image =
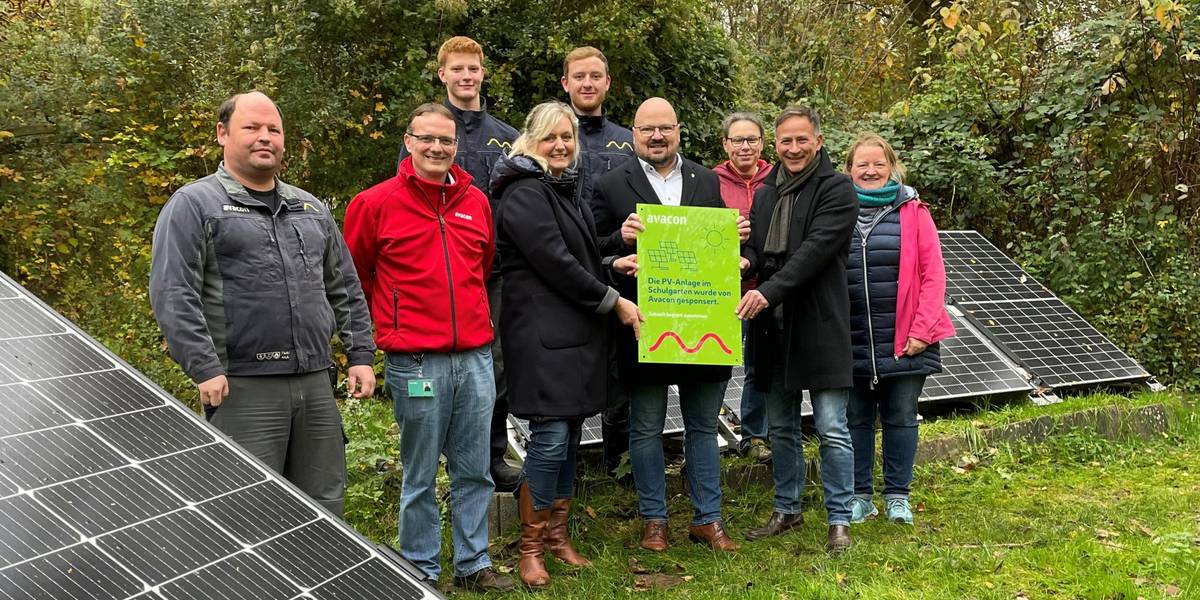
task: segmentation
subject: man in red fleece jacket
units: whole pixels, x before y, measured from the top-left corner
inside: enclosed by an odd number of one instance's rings
[[[493,337],[485,281],[490,273],[495,250],[492,212],[486,195],[472,184],[472,175],[454,163],[458,134],[453,114],[444,105],[423,103],[412,114],[403,139],[409,154],[400,164],[397,175],[358,194],[347,208],[344,233],[376,327],[375,344],[386,353],[385,378],[400,429],[400,449],[403,475],[399,514],[400,553],[433,580],[439,578],[441,533],[435,481],[440,455],[445,454],[450,481],[455,585],[478,591],[511,589],[512,581],[494,571],[488,553],[487,511],[495,485],[489,472],[489,428],[496,395],[490,346]]]

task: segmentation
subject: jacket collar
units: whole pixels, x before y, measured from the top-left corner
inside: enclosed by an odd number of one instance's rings
[[[606,123],[606,111],[602,108],[601,115],[583,115],[575,113],[578,120],[581,132],[588,135],[599,133],[604,130]]]
[[[219,164],[215,174],[217,179],[222,185],[230,199],[242,205],[265,206],[259,201],[250,196],[244,185],[235,178],[225,167],[223,161]],[[283,182],[276,175],[275,180],[275,188],[283,205],[290,211],[303,211],[305,207],[304,202],[300,197],[296,188]]]
[[[472,179],[471,175],[456,163],[452,163],[448,175],[448,181],[441,183],[436,183],[420,176],[416,173],[412,163],[412,157],[408,156],[400,164],[397,175],[402,185],[418,192],[418,196],[433,204],[434,200],[444,192],[447,199],[454,200],[470,187]],[[437,209],[436,205],[431,207]]]
[[[774,170],[771,164],[764,160],[760,159],[757,162],[758,170],[748,183],[733,166],[730,160],[724,161],[712,169],[723,179],[742,185],[748,185],[752,187],[756,187],[762,184]]]
[[[461,138],[479,129],[481,125],[488,115],[486,103],[484,99],[480,98],[480,110],[476,111],[464,110],[457,107],[447,98],[443,101],[443,105],[451,111],[454,116],[456,121],[462,125],[463,131],[458,133],[458,137]]]
[[[644,166],[645,162],[638,157],[623,164],[626,172],[626,180],[642,203],[655,204],[662,204],[650,183]],[[694,203],[698,184],[696,177],[697,165],[677,154],[677,168],[682,178],[681,206],[689,206]]]

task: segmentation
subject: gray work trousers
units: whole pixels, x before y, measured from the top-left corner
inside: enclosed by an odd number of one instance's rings
[[[327,372],[323,371],[297,375],[228,377],[230,394],[210,416],[210,422],[234,441],[340,518],[343,514],[346,481],[345,450],[341,418]]]

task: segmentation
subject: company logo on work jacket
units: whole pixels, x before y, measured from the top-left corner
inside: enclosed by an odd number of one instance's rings
[[[473,221],[473,216],[468,214],[455,211],[454,216],[467,221]]]
[[[290,360],[291,356],[290,351],[275,351],[271,352],[264,352],[255,354],[257,360],[261,361]]]
[[[486,144],[486,146],[490,146],[494,145],[499,147],[503,149],[511,150],[511,142],[503,142],[495,138],[490,138]]]
[[[606,148],[616,148],[620,150],[632,150],[632,145],[628,142],[620,142],[615,140],[611,140],[606,144]]]
[[[224,212],[229,212],[248,213],[252,212],[251,209],[245,207],[233,205],[223,205],[222,208]]]

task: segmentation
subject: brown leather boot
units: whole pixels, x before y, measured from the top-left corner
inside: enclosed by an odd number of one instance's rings
[[[534,511],[531,495],[526,481],[521,481],[517,490],[518,509],[522,532],[519,544],[518,574],[522,582],[527,586],[533,588],[540,588],[548,585],[550,577],[545,567],[543,556],[543,537],[552,509]]]
[[[549,520],[543,536],[544,549],[566,564],[577,567],[587,567],[592,565],[591,561],[579,553],[573,546],[569,538],[567,525],[572,503],[570,498],[557,499],[553,502],[550,512]]]
[[[727,535],[721,520],[716,521],[703,525],[689,525],[689,539],[696,543],[703,543],[715,550],[722,551],[736,551],[741,547]]]
[[[660,552],[665,551],[668,547],[667,522],[655,520],[645,520],[643,526],[643,534],[639,545],[644,549],[656,552]]]
[[[828,535],[826,545],[826,549],[829,554],[838,554],[847,550],[851,547],[852,543],[850,535],[850,528],[845,525],[831,525],[828,529]]]

